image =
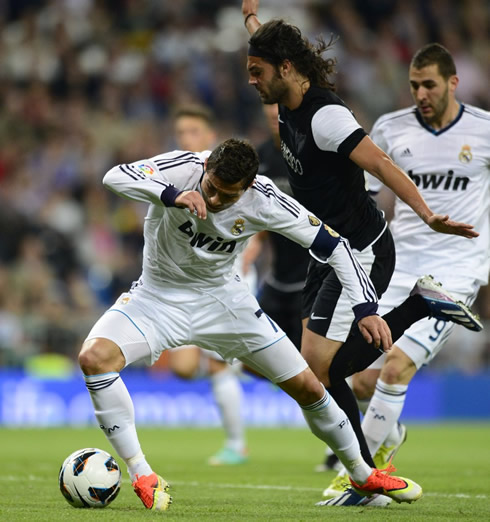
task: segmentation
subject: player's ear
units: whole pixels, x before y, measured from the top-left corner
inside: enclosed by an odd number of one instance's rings
[[[292,69],[292,64],[290,60],[286,59],[278,66],[280,74],[283,78],[289,74],[291,74],[290,73]]]
[[[452,75],[449,79],[449,87],[452,93],[453,92],[456,90],[459,82],[459,79],[457,75]]]

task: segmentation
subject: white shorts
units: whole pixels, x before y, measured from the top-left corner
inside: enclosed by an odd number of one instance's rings
[[[454,327],[454,323],[431,318],[426,318],[418,321],[405,331],[404,335],[393,343],[404,352],[414,363],[417,369],[427,364],[434,358],[444,345]],[[380,300],[378,314],[383,315],[402,303],[408,296],[420,275],[414,275],[395,271],[391,280],[389,287]],[[450,292],[453,297],[471,307],[476,297],[480,286],[478,282],[468,283],[468,292],[464,294],[452,291],[449,284],[444,283],[444,288]],[[368,369],[381,369],[387,354],[382,354]]]
[[[255,369],[273,382],[282,382],[302,372],[308,366],[292,342],[288,340],[281,328],[265,314],[245,283],[234,280],[214,290],[212,294],[194,290],[169,288],[163,291],[138,284],[130,292],[122,294],[116,303],[96,322],[86,339],[103,338],[111,340],[119,346],[126,360],[126,366],[142,359],[148,364],[154,364],[164,350],[185,345],[194,345],[217,352],[228,362],[238,359]]]
[[[202,354],[206,357],[219,361],[224,362],[224,359],[217,352],[208,350],[200,350]],[[195,350],[193,349],[200,348],[193,345],[185,345],[176,348],[172,348],[172,352],[189,350],[190,349]]]

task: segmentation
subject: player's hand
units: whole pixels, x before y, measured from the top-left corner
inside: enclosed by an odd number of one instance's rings
[[[195,191],[184,191],[179,194],[175,200],[175,206],[181,208],[187,208],[190,212],[195,214],[202,219],[206,219],[207,215],[206,205],[204,200],[199,192]]]
[[[259,2],[259,0],[243,0],[242,3],[242,13],[245,18],[248,14],[253,13],[258,14]]]
[[[427,223],[431,229],[437,232],[462,236],[466,238],[476,238],[480,234],[473,230],[473,225],[457,222],[450,220],[448,215],[434,214],[428,218]]]
[[[374,345],[377,349],[381,349],[382,351],[387,352],[391,349],[393,342],[392,343],[391,331],[388,325],[384,319],[377,315],[372,315],[361,318],[358,322],[358,326],[361,333],[366,341],[367,342]]]

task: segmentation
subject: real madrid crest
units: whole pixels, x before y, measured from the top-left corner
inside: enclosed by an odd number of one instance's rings
[[[309,221],[312,226],[319,226],[321,222],[320,221],[317,217],[312,215],[308,215],[308,217]]]
[[[324,224],[324,227],[327,232],[333,237],[335,238],[339,237],[339,234],[332,229],[326,224]]]
[[[244,229],[245,220],[240,218],[236,219],[234,224],[231,229],[231,233],[235,236],[239,236],[243,233]]]
[[[472,161],[472,156],[471,147],[468,145],[463,145],[461,150],[458,156],[460,162],[464,163],[468,163]]]

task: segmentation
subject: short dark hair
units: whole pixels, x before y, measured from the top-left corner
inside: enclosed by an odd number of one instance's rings
[[[215,127],[215,119],[213,114],[211,110],[207,107],[203,105],[196,104],[179,105],[173,112],[173,117],[174,121],[182,117],[191,117],[201,119],[211,127]]]
[[[446,81],[449,77],[457,74],[455,64],[452,56],[448,50],[442,45],[438,43],[429,43],[418,50],[413,57],[410,66],[419,69],[436,64],[440,74]]]
[[[243,180],[243,188],[247,188],[253,181],[258,171],[259,161],[257,153],[255,149],[251,143],[245,140],[231,138],[218,145],[212,152],[207,161],[207,170],[210,171],[221,180],[229,184],[234,184]]]
[[[336,58],[323,59],[322,54],[333,47],[336,40],[332,35],[327,44],[322,36],[318,36],[316,45],[312,44],[307,38],[303,36],[299,28],[280,19],[276,19],[262,24],[252,36],[249,41],[250,46],[260,52],[263,59],[273,65],[278,66],[286,59],[292,63],[298,72],[309,79],[312,84],[335,91],[335,83],[329,79],[335,72]]]

